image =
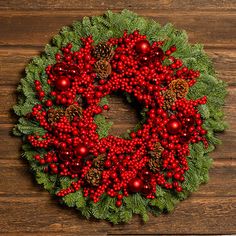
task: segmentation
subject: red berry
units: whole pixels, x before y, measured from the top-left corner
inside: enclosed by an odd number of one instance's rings
[[[122,201],[121,200],[117,200],[116,202],[116,206],[119,207],[123,206],[122,205]]]
[[[51,107],[53,104],[54,103],[50,100],[47,100],[45,104],[46,106]]]
[[[104,106],[103,104],[103,109],[105,110],[109,110],[109,106],[105,104]]]

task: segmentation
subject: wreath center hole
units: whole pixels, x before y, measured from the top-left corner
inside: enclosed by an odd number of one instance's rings
[[[135,126],[139,123],[140,119],[139,110],[139,106],[140,106],[137,102],[129,103],[125,97],[119,94],[112,94],[109,99],[109,109],[108,111],[104,111],[104,115],[108,118],[109,121],[113,122],[113,124],[109,131],[109,134],[117,136],[123,136],[126,132],[127,134],[127,130],[133,130]]]

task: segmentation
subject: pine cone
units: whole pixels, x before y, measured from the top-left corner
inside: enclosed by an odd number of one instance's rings
[[[93,186],[98,186],[100,183],[102,171],[99,170],[95,168],[91,168],[87,173],[85,177],[86,181]]]
[[[93,163],[94,167],[95,167],[100,170],[102,170],[104,165],[104,163],[106,156],[105,154],[102,154],[100,155],[93,160]]]
[[[154,146],[154,151],[156,152],[163,153],[161,152],[165,150],[164,149],[160,143],[158,142],[156,142]]]
[[[151,154],[151,158],[148,162],[148,165],[151,171],[152,170],[153,172],[157,172],[160,168],[160,163],[161,159],[160,158],[162,153],[164,149],[158,141],[154,146],[154,150],[149,152],[150,156]]]
[[[56,109],[50,109],[49,111],[48,109],[47,115],[47,119],[49,123],[54,123],[59,121],[61,117],[65,115],[64,110],[60,109],[54,110]]]
[[[171,82],[169,86],[170,90],[175,93],[177,98],[182,98],[186,96],[189,90],[189,86],[187,81],[183,79],[176,79],[172,81]]]
[[[101,43],[97,45],[96,45],[94,49],[93,50],[92,54],[95,58],[99,60],[102,59],[106,59],[108,61],[113,57],[114,53],[114,52],[111,45],[107,45],[106,43]]]
[[[149,153],[153,158],[158,159],[160,158],[162,153],[164,149],[158,141],[154,146],[154,150],[149,152]]]
[[[110,63],[107,61],[102,59],[98,61],[94,64],[94,70],[97,74],[97,76],[101,79],[105,79],[110,75],[112,70],[111,67]]]
[[[74,117],[76,116],[81,117],[82,115],[82,109],[79,105],[73,104],[71,105],[66,108],[65,115],[69,121],[73,121]]]
[[[176,100],[176,94],[171,90],[167,90],[163,92],[162,92],[164,99],[163,109],[166,110],[172,109],[171,108],[171,107]]]
[[[151,158],[148,163],[148,165],[151,171],[152,170],[154,173],[160,170],[160,159],[152,158]]]

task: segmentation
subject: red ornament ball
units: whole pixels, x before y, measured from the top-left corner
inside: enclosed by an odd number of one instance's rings
[[[145,194],[149,194],[151,191],[152,190],[150,186],[148,185],[150,184],[145,184],[142,189],[142,193]]]
[[[78,75],[79,74],[79,70],[78,67],[72,65],[72,66],[69,67],[68,72],[69,74],[73,76],[74,75]]]
[[[79,147],[78,145],[75,151],[77,155],[82,156],[83,156],[83,157],[88,155],[89,151],[87,147],[83,145],[79,145]]]
[[[70,165],[69,169],[70,168],[71,173],[75,174],[79,173],[82,168],[79,162],[74,162]]]
[[[65,74],[67,70],[67,66],[65,64],[61,63],[56,63],[52,68],[52,73],[55,75],[61,75]]]
[[[164,56],[164,53],[162,49],[158,47],[158,48],[155,49],[153,53],[154,59],[161,60],[163,60]]]
[[[59,153],[59,159],[64,162],[69,160],[72,159],[73,153],[70,151],[63,151]]]
[[[172,120],[169,120],[166,126],[168,133],[172,134],[176,134],[181,130],[182,126],[179,120],[175,119],[170,119]]]
[[[142,180],[138,178],[136,178],[132,179],[129,183],[129,190],[134,193],[140,192],[143,188],[143,182]]]
[[[148,54],[150,52],[151,48],[150,43],[149,44],[148,40],[142,40],[138,41],[135,45],[135,49],[137,53],[142,54]]]
[[[71,84],[69,79],[67,77],[63,76],[61,76],[61,77],[57,79],[55,84],[57,89],[57,90],[61,90],[62,91],[66,90],[70,87],[70,83]]]

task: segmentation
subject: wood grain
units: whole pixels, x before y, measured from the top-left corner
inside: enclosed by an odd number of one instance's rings
[[[150,9],[159,11],[162,10],[199,10],[204,11],[217,10],[221,11],[223,10],[232,11],[236,9],[236,5],[235,1],[226,0],[224,1],[212,0],[206,1],[202,0],[198,1],[189,0],[185,0],[183,5],[183,0],[174,0],[176,1],[168,0],[161,0],[157,1],[155,0],[151,0],[147,1],[143,0],[136,1],[136,0],[115,1],[87,0],[70,0],[66,1],[44,0],[31,1],[25,0],[21,0],[19,5],[19,1],[15,0],[11,0],[10,2],[6,1],[0,1],[0,9],[37,9],[35,10],[42,9],[76,9],[80,10],[85,9],[103,9],[119,9],[119,10],[124,8],[133,10],[136,9]]]
[[[138,218],[135,216],[129,224],[112,226],[106,222],[89,221],[80,218],[77,211],[59,206],[55,201],[48,196],[39,198],[26,197],[22,198],[0,197],[0,212],[6,216],[2,219],[1,232],[41,232],[42,234],[54,232],[62,233],[67,232],[80,234],[80,232],[85,234],[92,235],[107,232],[107,234],[132,234],[136,235],[141,232],[144,234],[159,234],[166,233],[168,224],[168,234],[188,234],[191,228],[191,233],[202,234],[209,231],[213,234],[227,234],[234,233],[234,221],[231,220],[235,215],[236,200],[235,197],[217,197],[213,198],[203,197],[191,197],[178,205],[172,214],[164,215],[157,218],[152,218],[145,224],[141,224]],[[22,217],[21,209],[24,209],[24,217]],[[215,227],[215,222],[218,222],[218,228]]]
[[[34,10],[34,11],[0,10],[0,22],[2,22],[0,30],[0,45],[8,45],[12,46],[19,45],[25,45],[40,46],[47,43],[50,38],[59,31],[60,28],[64,25],[70,25],[73,21],[81,19],[85,15],[89,16],[102,14],[105,11],[94,9],[92,10],[83,10],[77,11],[73,10],[67,11],[59,10],[61,11],[53,11],[53,15],[50,10],[38,11]],[[222,12],[220,15],[216,12],[192,11],[175,11],[175,14],[172,14],[168,11],[160,11],[152,10],[146,11],[140,10],[136,10],[141,16],[150,17],[158,21],[162,24],[169,22],[171,22],[178,28],[185,29],[188,33],[191,43],[197,42],[202,43],[208,46],[214,46],[231,48],[235,48],[236,38],[236,31],[232,30],[228,33],[229,29],[233,29],[236,24],[235,12]]]
[[[67,236],[76,235],[147,235],[220,234],[236,234],[236,223],[234,219],[236,212],[236,94],[236,33],[235,29],[236,21],[236,1],[222,0],[197,1],[189,0],[158,0],[131,0],[127,1],[73,0],[39,0],[35,1],[25,0],[14,0],[8,1],[0,0],[0,106],[0,212],[0,235],[50,235],[63,235]],[[222,144],[210,155],[214,160],[213,166],[211,170],[209,183],[201,186],[198,192],[192,194],[191,197],[178,205],[175,212],[155,218],[151,216],[148,224],[142,224],[137,216],[129,224],[113,226],[104,221],[88,221],[79,217],[78,212],[59,205],[49,194],[36,184],[26,162],[20,158],[20,152],[21,140],[9,134],[17,118],[10,111],[16,100],[15,90],[20,78],[24,75],[24,68],[34,55],[39,55],[44,47],[63,25],[68,25],[86,15],[88,16],[101,14],[108,9],[119,11],[124,8],[134,10],[142,16],[150,17],[164,24],[170,21],[174,23],[176,27],[185,29],[189,35],[190,42],[204,43],[207,54],[212,57],[218,76],[229,84],[228,91],[229,93],[224,108],[229,128],[223,133],[218,135],[222,140]],[[123,102],[122,98],[113,96],[110,102],[111,110],[105,114],[114,124],[111,131],[112,134],[119,134],[134,126],[137,121],[136,110]]]

